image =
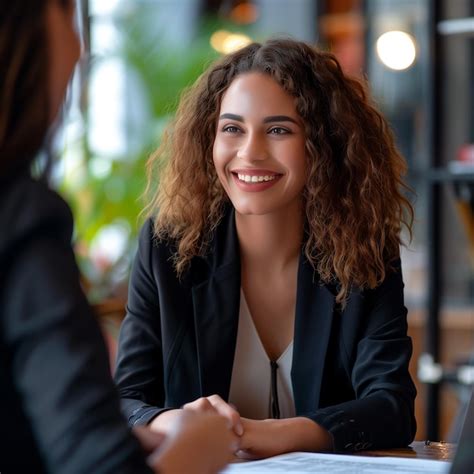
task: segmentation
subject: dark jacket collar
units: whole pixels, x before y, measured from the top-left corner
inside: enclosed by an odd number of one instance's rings
[[[240,254],[235,219],[235,210],[231,205],[227,205],[224,210],[222,218],[215,230],[207,249],[205,255],[194,259],[192,265],[192,277],[193,285],[196,285],[205,280],[212,274],[219,272],[222,267],[238,264],[240,267]]]

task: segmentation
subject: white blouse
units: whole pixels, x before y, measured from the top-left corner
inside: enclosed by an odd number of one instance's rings
[[[269,359],[258,334],[249,310],[243,291],[241,290],[238,330],[229,397],[229,402],[235,406],[241,416],[253,419],[264,419],[271,418],[271,367]],[[294,400],[291,379],[291,371],[293,352],[293,340],[277,360],[278,367],[277,372],[277,388],[280,414],[280,418],[289,418],[295,416]]]

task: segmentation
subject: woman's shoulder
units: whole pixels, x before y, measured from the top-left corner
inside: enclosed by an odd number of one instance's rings
[[[194,255],[180,277],[201,275],[204,270],[205,274],[209,268],[215,269],[238,258],[238,248],[233,209],[225,209],[223,215],[206,242],[203,252]],[[138,257],[141,262],[151,266],[169,269],[174,268],[179,254],[180,239],[156,229],[154,217],[148,217],[140,228],[138,243]]]
[[[0,254],[8,251],[24,242],[44,234],[68,243],[71,241],[73,226],[72,214],[68,205],[57,193],[49,188],[45,183],[38,181],[27,175],[22,175],[2,187],[0,203],[0,226],[2,230],[0,241]]]
[[[168,275],[172,271],[178,246],[176,240],[165,234],[160,236],[156,231],[154,217],[148,217],[143,223],[139,232],[138,243],[138,247],[136,257],[136,264],[162,274],[164,270]]]
[[[150,251],[161,251],[165,250],[172,251],[176,248],[177,244],[176,240],[164,233],[160,236],[156,229],[154,217],[147,217],[145,221],[142,225],[139,234],[139,248],[143,249],[147,249]]]
[[[148,216],[142,225],[139,234],[139,246],[152,247],[161,250],[166,249],[172,253],[177,251],[179,244],[179,238],[171,236],[168,232],[162,230],[158,230],[155,224],[157,220],[157,216]],[[226,206],[219,221],[210,234],[206,243],[207,253],[214,253],[217,251],[216,246],[226,242],[229,237],[236,234],[235,227],[234,209],[230,206]]]

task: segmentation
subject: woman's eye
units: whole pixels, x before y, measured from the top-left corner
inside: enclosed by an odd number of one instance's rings
[[[239,129],[237,127],[230,125],[226,126],[224,126],[222,130],[225,132],[230,133],[238,133],[239,131]]]
[[[290,133],[289,130],[286,129],[281,127],[274,127],[269,130],[270,135],[271,134],[273,134],[280,135]]]

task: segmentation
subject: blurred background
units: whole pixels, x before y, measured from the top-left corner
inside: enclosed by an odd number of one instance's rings
[[[85,58],[76,71],[65,110],[65,125],[49,151],[62,156],[53,170],[53,184],[72,205],[76,219],[75,244],[86,290],[107,332],[113,361],[114,341],[124,310],[129,269],[136,247],[136,238],[141,224],[146,158],[158,146],[163,129],[175,111],[182,89],[192,84],[212,60],[249,42],[284,34],[312,43],[335,54],[347,74],[366,79],[375,100],[395,131],[397,142],[409,165],[407,181],[416,193],[410,197],[416,209],[415,236],[402,251],[406,304],[409,310],[409,330],[415,344],[411,370],[419,391],[416,409],[419,426],[416,439],[454,439],[459,425],[456,416],[474,381],[474,97],[474,0],[79,0],[78,26],[84,39]]]

